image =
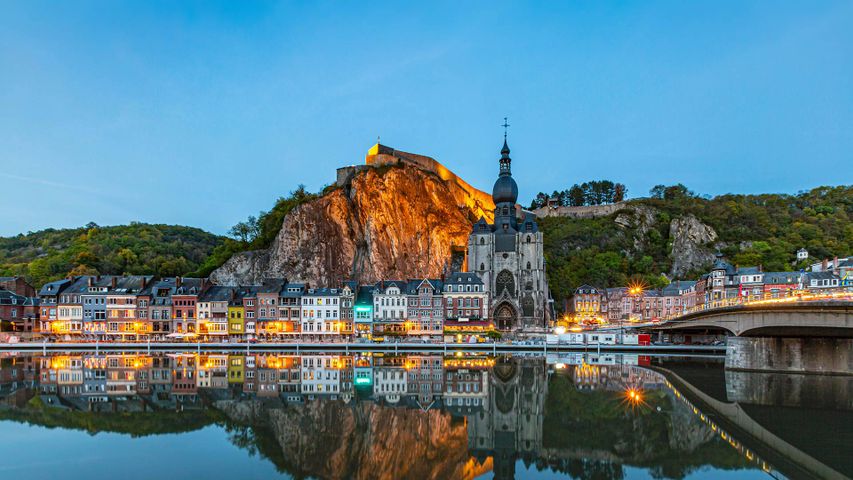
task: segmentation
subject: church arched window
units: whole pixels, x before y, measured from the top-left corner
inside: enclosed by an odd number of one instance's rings
[[[503,215],[507,215],[509,214],[509,210],[508,207],[503,207],[502,212]]]
[[[513,296],[515,293],[514,283],[514,279],[512,273],[507,270],[503,270],[497,275],[496,282],[496,294],[501,295],[505,289],[508,295]]]
[[[521,303],[522,305],[522,311],[523,315],[528,317],[533,316],[534,312],[534,299],[529,294],[523,298]]]
[[[531,235],[527,235],[526,239],[526,243],[531,243]]]
[[[484,245],[485,243],[485,239],[486,238],[482,237],[480,239],[480,245]]]
[[[531,268],[531,263],[529,262],[527,262],[527,269],[530,270]]]
[[[480,268],[481,271],[486,269],[485,268],[485,267],[483,263],[481,263]]]

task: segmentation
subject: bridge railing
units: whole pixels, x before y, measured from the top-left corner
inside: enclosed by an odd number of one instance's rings
[[[791,303],[804,303],[818,301],[853,301],[853,288],[844,288],[846,289],[829,292],[811,292],[804,290],[793,290],[784,294],[767,292],[762,294],[712,300],[708,302],[685,309],[679,313],[660,317],[659,322],[676,321],[681,318],[699,312],[721,310],[739,306],[779,305]]]

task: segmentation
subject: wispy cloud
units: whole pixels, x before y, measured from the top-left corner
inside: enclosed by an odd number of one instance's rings
[[[61,188],[89,193],[104,196],[108,196],[101,191],[81,185],[63,183],[41,178],[23,176],[19,175],[2,172],[0,172],[0,177],[3,177],[11,179],[49,187]]]

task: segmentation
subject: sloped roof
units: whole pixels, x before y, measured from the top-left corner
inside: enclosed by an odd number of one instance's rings
[[[217,302],[230,301],[235,287],[225,286],[212,286],[200,295],[198,301],[201,302]]]
[[[57,295],[71,284],[71,280],[67,279],[61,279],[51,282],[45,283],[38,292],[41,297],[43,295],[48,296],[53,295]]]
[[[794,284],[799,283],[801,274],[798,272],[766,272],[764,275],[764,284]]]
[[[422,284],[427,283],[432,288],[436,291],[441,291],[442,287],[442,283],[441,280],[435,279],[409,279],[407,283],[407,287],[406,292],[411,295],[417,294],[419,288]]]
[[[474,273],[470,272],[453,272],[446,277],[443,284],[450,285],[484,285],[480,277]]]

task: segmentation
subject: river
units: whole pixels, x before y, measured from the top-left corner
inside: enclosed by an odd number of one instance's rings
[[[187,352],[178,354],[84,353],[38,355],[12,352],[0,354],[0,474],[6,478],[85,478],[89,479],[220,478],[438,479],[451,478],[585,479],[850,478],[853,474],[853,376],[812,375],[726,371],[722,356],[649,356],[609,353],[493,356],[480,354],[356,355],[269,353],[250,355]]]

